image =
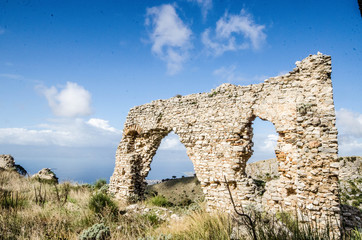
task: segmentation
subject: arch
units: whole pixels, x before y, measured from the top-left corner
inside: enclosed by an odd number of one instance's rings
[[[251,163],[263,160],[269,159],[276,158],[275,151],[277,146],[277,142],[279,135],[276,130],[274,125],[270,121],[264,120],[258,117],[253,120],[252,124],[253,136],[252,135],[253,146],[252,151],[253,149],[253,154],[247,163]]]
[[[116,167],[110,181],[110,192],[114,193],[119,200],[130,200],[142,197],[145,185],[144,179],[148,172],[150,163],[162,139],[172,130],[180,137],[180,141],[186,148],[204,192],[208,209],[220,209],[232,211],[232,207],[226,184],[232,185],[231,190],[237,205],[253,205],[265,210],[275,212],[281,210],[294,212],[296,208],[300,209],[320,226],[327,223],[329,219],[337,219],[332,228],[338,229],[339,210],[338,189],[338,157],[337,130],[335,126],[335,115],[331,77],[331,57],[318,53],[296,63],[297,67],[287,74],[266,80],[262,83],[248,86],[238,86],[230,84],[224,84],[209,92],[179,97],[174,97],[167,100],[157,100],[150,103],[132,108],[126,120],[122,139],[116,153]],[[276,131],[279,135],[278,143],[275,151],[279,164],[280,178],[267,186],[267,191],[261,195],[252,180],[245,175],[245,166],[252,153],[252,122],[256,117],[269,121],[274,124]]]
[[[173,176],[179,177],[184,176],[192,176],[194,173],[194,168],[193,164],[191,160],[187,154],[187,150],[185,146],[181,142],[178,135],[171,131],[168,135],[163,138],[159,147],[153,157],[150,167],[151,168],[146,178],[152,180],[158,180],[170,178]]]

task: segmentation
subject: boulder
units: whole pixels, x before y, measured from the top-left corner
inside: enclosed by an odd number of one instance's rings
[[[14,158],[10,155],[0,155],[0,167],[6,169],[11,169],[15,168],[15,163]]]
[[[32,176],[33,179],[36,179],[42,181],[54,183],[58,183],[58,177],[56,177],[55,173],[49,168],[43,168],[37,173]]]
[[[13,170],[17,172],[18,173],[23,176],[27,175],[27,171],[20,165],[19,164],[15,164],[14,158],[10,155],[0,155],[0,170]]]

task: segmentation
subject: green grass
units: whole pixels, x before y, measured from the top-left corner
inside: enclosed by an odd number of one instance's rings
[[[173,204],[167,200],[164,196],[160,195],[158,195],[153,197],[152,197],[147,200],[147,204],[148,203],[155,206],[162,207],[169,207],[173,206]]]

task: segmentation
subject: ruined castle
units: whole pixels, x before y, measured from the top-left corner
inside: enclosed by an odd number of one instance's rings
[[[125,123],[122,139],[117,151],[115,169],[110,181],[110,190],[117,198],[126,201],[142,198],[146,187],[145,179],[149,171],[151,162],[163,138],[172,131],[176,133],[187,150],[187,154],[193,163],[196,175],[201,184],[209,210],[218,209],[232,212],[232,206],[226,184],[228,184],[237,207],[244,206],[251,206],[267,211],[297,211],[300,220],[306,222],[313,221],[322,226],[331,218],[334,229],[340,224],[340,210],[338,196],[338,153],[337,130],[335,126],[335,114],[331,76],[331,57],[318,53],[295,63],[297,67],[285,75],[267,79],[263,83],[246,86],[238,86],[230,84],[224,84],[209,92],[174,97],[166,100],[158,100],[131,109]],[[256,117],[273,123],[279,137],[275,152],[278,163],[279,178],[266,184],[264,193],[260,193],[257,184],[245,174],[246,163],[253,153],[253,134],[252,123]]]

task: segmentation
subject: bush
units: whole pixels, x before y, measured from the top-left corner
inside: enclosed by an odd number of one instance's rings
[[[98,224],[95,224],[87,229],[83,231],[79,237],[80,240],[105,240],[110,238],[110,229],[102,223]]]
[[[25,199],[20,193],[11,191],[5,190],[0,189],[0,208],[5,209],[13,209],[17,210],[17,209],[22,207],[25,205],[26,201]]]
[[[156,227],[160,225],[163,221],[163,220],[159,218],[157,214],[153,213],[149,213],[145,215],[144,216],[151,225],[151,226]]]
[[[15,167],[15,171],[19,173],[20,175],[25,176],[28,174],[26,170],[20,165],[19,164],[15,164],[14,167]]]
[[[103,186],[107,184],[107,181],[104,179],[98,179],[94,184],[94,189],[98,190],[96,189],[101,189]]]
[[[96,213],[102,213],[107,207],[114,216],[117,213],[118,209],[116,205],[111,199],[108,195],[100,192],[99,192],[95,194],[90,198],[89,205],[90,210],[91,210]]]
[[[149,203],[152,205],[162,207],[168,207],[173,206],[173,204],[167,200],[164,196],[160,195],[156,195],[158,196],[155,196],[149,199],[148,202]]]
[[[101,188],[100,187],[98,191],[106,194],[108,192],[109,186],[107,183],[105,186],[104,184]]]
[[[183,199],[183,200],[179,202],[178,206],[185,207],[190,206],[193,202],[191,199],[187,198]]]

